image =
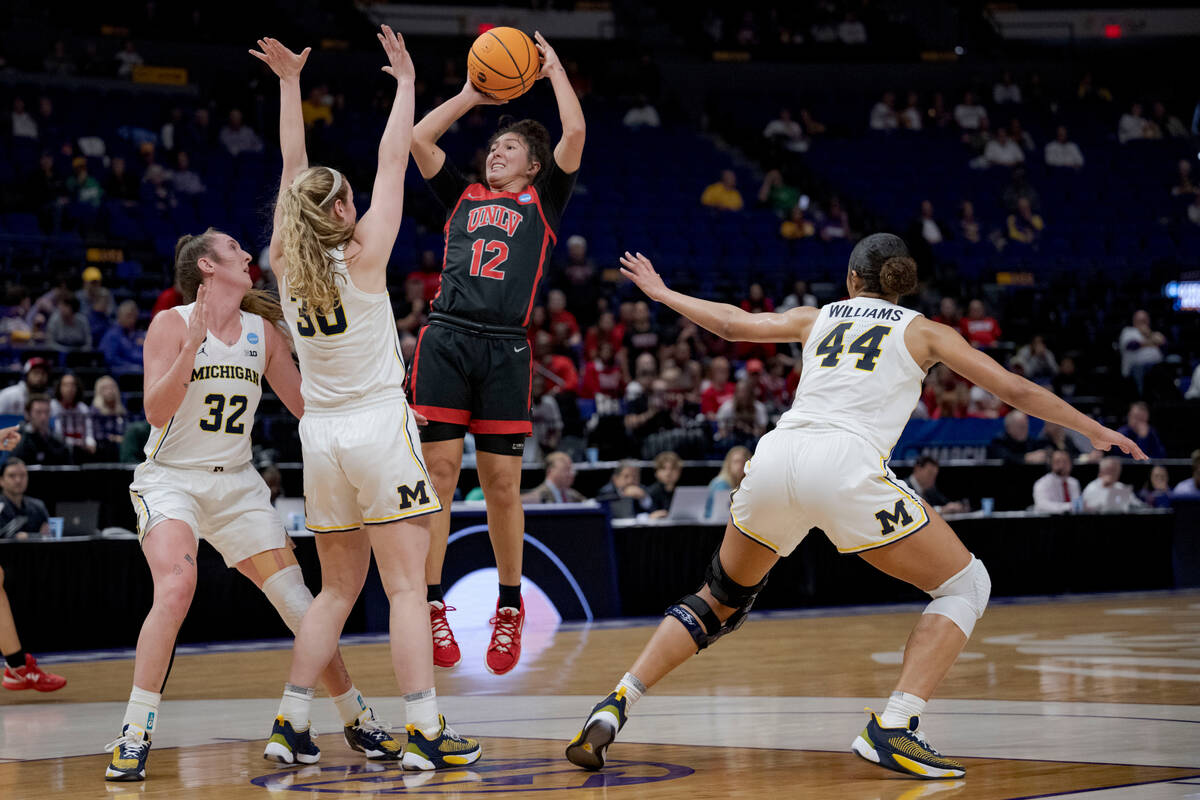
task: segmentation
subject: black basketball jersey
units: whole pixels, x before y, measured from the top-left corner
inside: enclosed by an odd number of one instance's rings
[[[512,327],[528,326],[534,299],[555,242],[562,214],[575,182],[575,173],[567,174],[552,159],[548,169],[542,170],[533,184],[521,192],[494,192],[484,183],[469,183],[447,159],[440,171],[427,182],[448,212],[445,228],[445,251],[440,289],[432,304],[432,310],[487,324]]]

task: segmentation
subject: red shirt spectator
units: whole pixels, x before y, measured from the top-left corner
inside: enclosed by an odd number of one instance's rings
[[[152,309],[151,320],[161,312],[184,304],[183,297],[177,286],[173,285],[160,293]]]
[[[544,373],[549,373],[546,377],[549,387],[549,393],[554,394],[562,392],[577,392],[579,387],[579,379],[578,372],[572,360],[566,356],[553,353],[554,343],[553,335],[545,331],[539,331],[534,341],[534,349],[535,359]]]
[[[608,342],[612,347],[614,352],[620,351],[624,338],[624,326],[616,322],[612,312],[606,310],[600,316],[596,324],[588,328],[584,341],[584,353],[587,358],[596,358],[601,342]]]
[[[978,348],[989,348],[994,346],[1001,336],[1001,329],[998,323],[993,317],[987,316],[985,306],[981,300],[975,299],[969,304],[967,317],[962,321],[962,330],[963,334],[971,345]]]
[[[566,309],[566,296],[561,290],[555,289],[548,292],[547,303],[547,309],[550,330],[556,330],[559,324],[565,324],[571,344],[577,344],[580,330],[575,314]]]
[[[724,402],[733,396],[736,386],[730,379],[731,369],[728,360],[723,357],[716,357],[711,360],[709,379],[704,382],[701,394],[701,409],[703,413],[711,418],[715,418],[716,413]]]
[[[612,343],[602,342],[597,356],[586,364],[579,394],[581,398],[592,399],[598,394],[617,399],[623,397],[626,384],[624,373],[620,366],[615,360]]]

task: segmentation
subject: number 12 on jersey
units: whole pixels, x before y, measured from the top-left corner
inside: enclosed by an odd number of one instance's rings
[[[881,346],[883,339],[892,332],[892,326],[875,325],[863,333],[850,344],[847,352],[861,356],[855,365],[856,369],[870,372],[874,370],[882,351]],[[854,323],[850,322],[841,322],[834,326],[817,346],[816,355],[823,358],[818,366],[825,368],[836,367],[844,351],[844,338]]]
[[[505,262],[509,255],[509,249],[507,243],[500,241],[485,241],[477,238],[472,245],[472,258],[470,268],[470,275],[474,277],[483,277],[498,280],[504,280],[505,272],[496,268]],[[483,259],[485,252],[495,254],[484,263]]]

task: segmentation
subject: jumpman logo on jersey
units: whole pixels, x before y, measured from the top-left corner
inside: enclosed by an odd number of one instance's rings
[[[196,353],[197,356],[202,355],[207,355],[206,351],[207,339],[207,335],[201,345],[199,349]]]

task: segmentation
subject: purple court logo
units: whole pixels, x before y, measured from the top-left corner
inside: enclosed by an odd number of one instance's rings
[[[558,758],[510,758],[482,761],[461,769],[447,769],[426,772],[404,771],[395,762],[385,763],[368,762],[345,766],[307,767],[252,778],[251,783],[267,790],[369,795],[445,796],[543,792],[547,793],[630,787],[684,778],[694,773],[694,768],[670,763],[609,759],[603,772],[585,772]]]
[[[524,193],[519,195],[517,199],[519,203],[526,204],[532,202],[532,197],[530,193]]]

